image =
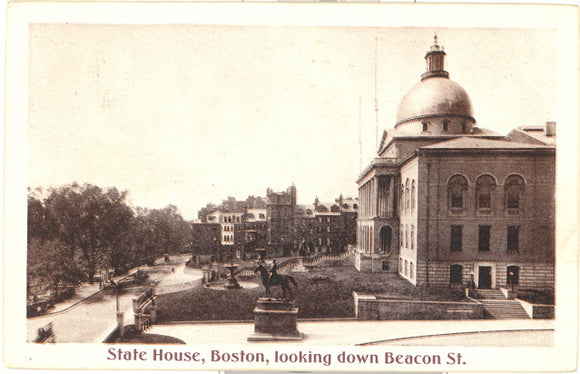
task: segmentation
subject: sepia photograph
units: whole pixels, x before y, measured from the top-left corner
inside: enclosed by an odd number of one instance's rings
[[[346,4],[262,3],[13,3],[7,13],[7,43],[4,208],[4,329],[5,365],[12,368],[61,369],[439,371],[563,371],[576,369],[578,345],[577,145],[578,141],[578,8],[541,5]]]

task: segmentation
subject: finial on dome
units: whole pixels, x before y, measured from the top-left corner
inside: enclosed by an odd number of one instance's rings
[[[433,51],[441,51],[442,49],[438,43],[438,37],[436,33],[435,31],[433,39],[433,43],[431,46],[430,50]]]
[[[427,64],[427,68],[425,73],[421,76],[423,80],[432,77],[441,77],[448,78],[450,74],[444,70],[444,61],[446,53],[443,49],[438,43],[438,36],[434,32],[433,43],[430,48],[425,57]]]

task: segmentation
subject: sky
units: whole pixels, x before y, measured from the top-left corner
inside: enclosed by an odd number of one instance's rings
[[[394,126],[398,102],[425,70],[424,56],[436,33],[447,54],[446,71],[469,93],[478,125],[505,134],[518,125],[539,125],[554,119],[554,32],[548,29],[497,29],[298,26],[66,24],[44,23],[31,25],[29,41],[28,155],[28,186],[47,188],[77,182],[128,190],[131,205],[155,209],[175,204],[186,219],[196,219],[198,210],[209,202],[219,203],[230,195],[243,200],[249,195],[265,196],[267,187],[280,191],[295,183],[300,204],[312,204],[317,195],[321,201],[332,201],[340,195],[357,196],[356,178],[376,153],[376,127],[379,133]],[[375,117],[375,98],[378,104],[378,125]]]

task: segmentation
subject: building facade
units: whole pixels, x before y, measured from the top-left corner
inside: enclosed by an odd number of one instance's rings
[[[358,177],[360,207],[357,228],[358,268],[369,271],[393,271],[416,286],[474,286],[480,288],[494,288],[512,286],[534,289],[554,289],[555,219],[555,125],[520,127],[505,135],[477,126],[469,96],[461,86],[451,80],[444,66],[446,54],[435,40],[426,56],[427,70],[399,103],[395,127],[384,132],[377,156]]]

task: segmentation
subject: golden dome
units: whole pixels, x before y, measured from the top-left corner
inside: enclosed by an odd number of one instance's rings
[[[432,76],[421,81],[414,85],[403,97],[399,104],[396,119],[397,125],[405,122],[424,119],[452,116],[453,117],[461,117],[473,121],[473,110],[470,98],[466,91],[458,84],[448,78],[439,76]]]

